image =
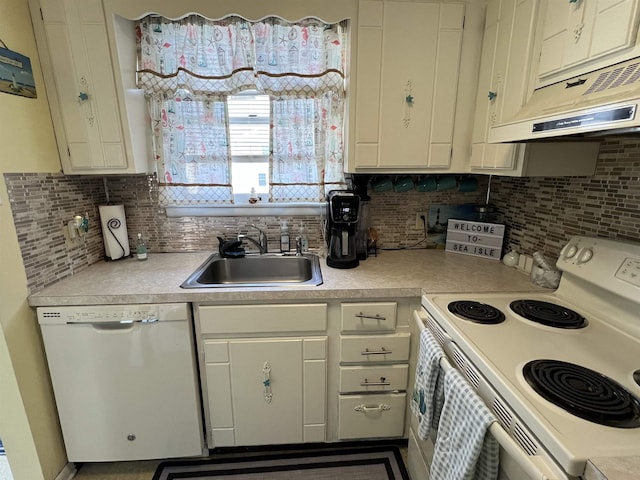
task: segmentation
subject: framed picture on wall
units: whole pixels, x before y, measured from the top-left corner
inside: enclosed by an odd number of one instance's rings
[[[30,58],[9,49],[0,47],[0,92],[32,98],[37,98],[35,85]]]
[[[448,221],[451,218],[466,220],[475,220],[477,216],[475,205],[469,204],[461,204],[459,205],[431,205],[429,208],[427,223],[427,237],[429,246],[437,248],[445,248],[446,242],[446,236]]]

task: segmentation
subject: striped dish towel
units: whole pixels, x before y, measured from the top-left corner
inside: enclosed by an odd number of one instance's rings
[[[499,445],[493,436],[487,431],[496,418],[461,374],[454,368],[444,374],[444,390],[445,400],[441,415],[430,474],[431,480],[495,480],[498,474],[499,454]]]
[[[444,396],[440,361],[444,355],[444,352],[431,332],[425,328],[420,334],[419,351],[415,377],[414,389],[411,402],[412,413],[419,419],[418,435],[420,439],[425,440],[429,437],[432,428],[437,427]]]

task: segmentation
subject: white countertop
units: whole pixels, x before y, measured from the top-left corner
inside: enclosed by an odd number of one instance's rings
[[[585,480],[637,480],[640,476],[640,457],[613,457],[609,458],[593,458],[588,461],[584,476]]]
[[[321,259],[323,284],[318,286],[256,288],[217,288],[183,289],[179,286],[196,268],[208,258],[209,253],[172,253],[150,254],[148,260],[142,262],[132,258],[110,262],[97,263],[30,296],[29,305],[34,306],[185,302],[229,302],[247,300],[310,300],[338,298],[397,297],[419,297],[422,293],[516,291],[540,290],[525,275],[497,261],[438,250],[380,251],[377,257],[370,257],[354,269],[334,269],[327,266],[325,260]]]

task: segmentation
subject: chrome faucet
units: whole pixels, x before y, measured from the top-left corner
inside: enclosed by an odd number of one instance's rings
[[[246,240],[252,243],[259,249],[259,253],[263,254],[268,252],[268,240],[265,232],[254,224],[248,225],[254,228],[259,231],[257,240],[250,236],[245,234],[238,234],[237,239],[241,241]]]
[[[301,236],[297,236],[296,239],[296,256],[301,256],[303,253],[303,247],[302,238]]]

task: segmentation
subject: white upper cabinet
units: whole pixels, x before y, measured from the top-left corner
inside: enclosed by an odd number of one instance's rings
[[[524,103],[528,81],[529,63],[531,58],[537,2],[530,0],[517,1],[509,0],[490,0],[487,6],[487,11],[481,58],[472,144],[472,152],[470,164],[472,170],[499,170],[508,171],[515,170],[517,166],[517,146],[512,144],[486,144],[490,127],[515,114]]]
[[[515,176],[540,176],[593,175],[599,149],[599,142],[539,144],[495,144],[487,143],[489,128],[516,115],[526,100],[530,78],[530,66],[534,49],[534,34],[539,6],[537,0],[489,0],[487,9],[474,121],[470,167],[471,172]]]
[[[116,85],[101,0],[29,0],[55,132],[64,173],[77,174],[147,173],[149,169],[145,135],[136,135],[136,146],[130,141],[134,133],[145,132],[144,101],[141,94],[129,91],[126,104],[123,91],[120,95]],[[136,78],[130,78],[131,88]]]
[[[630,59],[640,54],[636,45],[639,14],[639,0],[543,0],[541,3],[542,11],[540,31],[540,56],[538,70],[539,84],[547,84],[566,79],[600,67],[599,61],[611,64]]]
[[[360,0],[359,9],[356,73],[355,161],[351,163],[349,171],[417,171],[448,170],[451,165],[463,32],[465,4],[452,2],[440,3],[433,2]]]

